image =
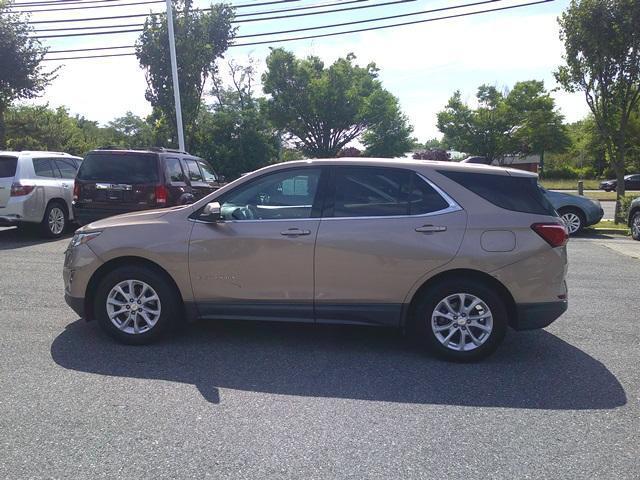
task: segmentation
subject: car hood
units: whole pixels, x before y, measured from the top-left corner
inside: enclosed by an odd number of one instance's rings
[[[552,204],[554,208],[559,209],[559,208],[573,205],[580,206],[587,208],[595,206],[600,207],[600,201],[590,199],[582,196],[553,191],[547,191],[546,195],[548,199]]]
[[[168,213],[187,209],[191,210],[192,209],[190,205],[184,205],[182,206],[177,206],[160,209],[137,211],[106,218],[90,223],[77,231],[82,233],[86,231],[101,230],[106,228],[145,223],[156,220],[164,216]]]

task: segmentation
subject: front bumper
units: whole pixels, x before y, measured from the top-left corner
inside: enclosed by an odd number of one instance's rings
[[[65,301],[80,318],[85,318],[85,298],[73,297],[65,292],[64,298],[65,296]]]
[[[567,310],[568,306],[567,300],[561,301],[537,303],[522,303],[516,305],[517,317],[511,321],[511,326],[516,330],[528,330],[544,328],[549,325],[563,314]]]

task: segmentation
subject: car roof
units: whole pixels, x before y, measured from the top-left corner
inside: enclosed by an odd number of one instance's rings
[[[401,166],[415,168],[426,168],[443,171],[456,171],[473,173],[516,176],[521,177],[538,178],[537,174],[522,170],[497,166],[479,164],[442,161],[421,160],[401,158],[396,159],[388,158],[340,157],[335,159],[315,159],[294,161],[277,164],[279,166],[312,165],[340,165],[363,166],[396,167]]]
[[[199,160],[203,160],[202,158],[188,153],[180,150],[159,148],[133,149],[105,148],[98,148],[91,151],[87,153],[111,153],[115,154],[134,153],[154,154],[159,156],[164,155],[173,155],[171,156],[179,155],[187,158]]]
[[[65,152],[51,151],[38,151],[26,150],[24,151],[0,151],[0,156],[13,156],[17,157],[26,156],[33,158],[46,157],[57,156],[61,157],[72,158],[81,160],[82,157],[69,154]]]

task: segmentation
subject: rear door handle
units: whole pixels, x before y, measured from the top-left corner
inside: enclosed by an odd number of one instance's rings
[[[64,183],[62,185],[64,189],[68,189],[70,188],[70,184]]]
[[[417,232],[428,233],[432,233],[443,232],[447,230],[446,226],[426,225],[424,225],[424,226],[416,228],[415,231]]]
[[[312,232],[309,230],[302,230],[298,228],[291,228],[289,229],[281,232],[281,235],[286,236],[299,236],[308,235]]]

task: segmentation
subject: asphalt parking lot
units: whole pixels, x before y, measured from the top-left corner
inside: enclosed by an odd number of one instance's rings
[[[486,362],[468,365],[445,363],[422,353],[395,332],[369,329],[268,324],[199,323],[174,339],[149,347],[128,347],[113,343],[93,324],[82,321],[63,303],[61,269],[67,239],[48,243],[3,228],[0,241],[0,479],[35,478],[305,478],[450,478],[579,478],[636,479],[640,477],[640,311],[639,307],[640,260],[633,256],[637,244],[628,239],[582,238],[570,240],[570,310],[545,331],[508,334],[505,345]]]

